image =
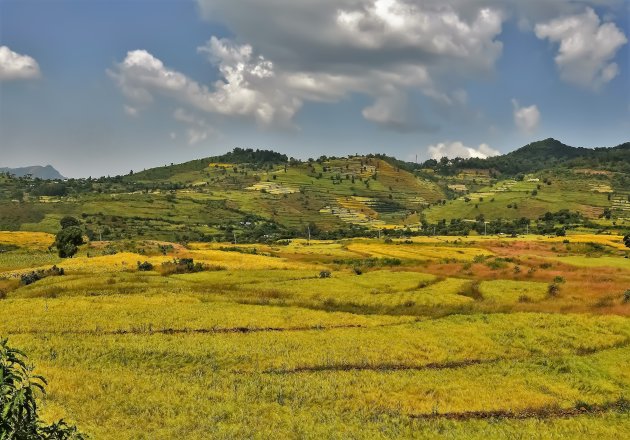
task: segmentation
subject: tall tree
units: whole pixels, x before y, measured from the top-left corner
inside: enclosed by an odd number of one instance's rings
[[[83,232],[79,225],[80,225],[80,221],[73,217],[67,216],[62,218],[60,222],[62,229],[57,233],[54,245],[58,251],[59,257],[64,258],[70,258],[76,254],[78,250],[78,247],[84,243],[83,236]]]

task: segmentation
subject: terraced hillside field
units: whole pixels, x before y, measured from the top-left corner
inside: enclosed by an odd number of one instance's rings
[[[399,236],[404,230],[425,235],[466,235],[472,231],[485,232],[483,221],[496,222],[493,232],[528,233],[530,224],[539,234],[584,225],[592,230],[626,234],[630,224],[630,183],[623,154],[628,145],[602,150],[575,149],[550,139],[522,147],[511,154],[480,161],[456,159],[415,164],[380,155],[325,157],[300,161],[269,150],[236,149],[223,155],[150,169],[122,176],[48,181],[0,174],[0,229],[57,233],[60,219],[68,215],[80,218],[92,240],[146,239],[183,242],[200,241],[271,242],[280,239],[302,237],[333,238],[377,235],[384,232]],[[540,161],[546,150],[583,158],[578,163],[559,159],[546,164]],[[542,218],[546,215],[561,212],[573,215],[571,225]]]
[[[80,217],[95,237],[109,239],[141,237],[164,240],[200,240],[203,236],[222,234],[226,228],[241,230],[248,221],[270,222],[286,230],[301,231],[313,222],[320,230],[329,231],[352,226],[400,228],[410,224],[419,225],[418,213],[427,206],[444,197],[444,192],[437,184],[395,167],[381,159],[360,156],[304,162],[260,164],[240,163],[220,163],[200,160],[178,165],[152,169],[118,178],[41,184],[42,191],[52,194],[56,187],[71,189],[59,195],[39,195],[32,183],[0,176],[0,208],[0,229],[56,233],[60,219],[67,215]],[[17,200],[12,187],[19,187]]]
[[[627,195],[625,186],[615,186],[610,175],[605,174],[591,175],[580,172],[566,170],[562,173],[542,172],[525,175],[522,180],[502,179],[490,185],[484,184],[486,182],[475,174],[461,175],[451,179],[454,183],[448,185],[456,194],[456,198],[443,205],[434,206],[424,212],[428,220],[434,222],[443,218],[448,219],[454,218],[473,219],[482,214],[486,219],[508,218],[513,219],[524,217],[535,219],[547,212],[563,209],[578,212],[591,219],[600,219],[606,208],[614,210],[614,218],[625,224]]]
[[[394,439],[403,438],[624,438],[630,436],[630,269],[630,259],[620,236],[576,235],[555,238],[437,237],[394,240],[293,241],[282,245],[238,245],[219,243],[172,244],[152,241],[92,242],[82,247],[77,257],[63,260],[47,250],[54,238],[44,233],[1,232],[0,243],[0,335],[26,352],[49,382],[48,395],[39,397],[46,420],[67,419],[95,439],[320,438]],[[201,263],[197,270],[177,272],[173,260]],[[54,265],[65,270],[44,272],[33,282],[32,271],[49,269]]]

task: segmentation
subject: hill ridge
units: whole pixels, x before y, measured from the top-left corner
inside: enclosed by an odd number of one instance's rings
[[[50,165],[41,166],[43,165],[31,165],[33,166],[18,167],[14,168],[6,167],[0,167],[0,173],[9,173],[18,177],[22,177],[30,175],[34,178],[38,178],[48,180],[65,179],[65,177],[57,170],[52,166]]]

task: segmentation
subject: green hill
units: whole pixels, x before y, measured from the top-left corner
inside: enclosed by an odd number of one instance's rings
[[[425,162],[421,167],[383,155],[328,157],[299,161],[269,150],[236,149],[223,155],[155,168],[123,176],[50,182],[0,175],[0,230],[28,230],[57,232],[59,219],[66,215],[79,217],[91,239],[143,238],[186,241],[190,240],[235,239],[245,241],[265,241],[304,235],[308,228],[313,236],[333,238],[370,233],[377,230],[394,231],[407,229],[457,234],[484,227],[482,221],[495,221],[496,230],[512,231],[525,225],[523,217],[533,226],[547,213],[567,210],[576,214],[582,223],[597,228],[627,228],[630,223],[630,174],[626,173],[629,143],[606,149],[574,148],[548,138],[505,155],[487,159],[457,159]]]
[[[574,148],[551,138],[529,144],[508,154],[484,159],[456,159],[448,161],[428,161],[422,166],[425,172],[431,172],[435,179],[451,190],[448,203],[434,206],[423,212],[428,221],[457,218],[472,219],[482,216],[486,219],[516,219],[522,217],[535,219],[547,212],[565,209],[578,212],[590,220],[618,220],[625,225],[630,217],[630,142],[611,148]]]
[[[189,173],[193,173],[200,172],[207,168],[209,163],[247,164],[258,167],[263,166],[271,166],[288,162],[287,156],[270,150],[259,150],[236,148],[234,150],[222,155],[195,160],[180,164],[172,164],[168,166],[154,168],[140,172],[127,178],[128,181],[143,181],[147,182],[156,181],[165,181],[172,180],[175,176],[179,176]]]
[[[571,168],[582,167],[630,173],[630,142],[611,148],[597,148],[593,149],[573,147],[564,144],[552,138],[532,143],[507,154],[483,159],[477,158],[461,159],[457,158],[446,164],[441,164],[433,159],[424,163],[423,168],[430,168],[442,173],[447,173],[455,170],[470,169],[480,169],[491,170],[495,173],[514,176],[520,173],[527,173],[555,167],[564,167]]]

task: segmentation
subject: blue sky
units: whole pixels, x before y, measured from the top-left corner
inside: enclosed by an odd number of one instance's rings
[[[499,0],[322,0],[316,1],[268,0],[54,1],[0,0],[0,166],[51,164],[68,176],[110,175],[222,153],[234,147],[271,148],[299,158],[378,152],[409,160],[443,156],[486,156],[510,151],[532,141],[552,137],[574,146],[612,146],[630,140],[630,96],[629,3],[621,0],[537,1]]]

